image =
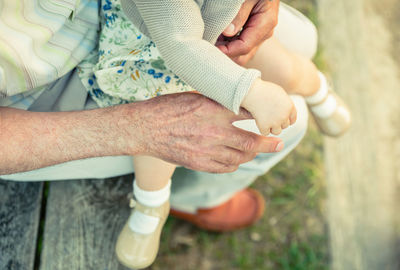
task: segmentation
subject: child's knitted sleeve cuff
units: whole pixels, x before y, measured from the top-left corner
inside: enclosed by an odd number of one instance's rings
[[[261,77],[261,73],[259,70],[253,69],[247,69],[239,79],[238,86],[237,84],[235,95],[233,95],[232,106],[231,108],[227,107],[230,109],[236,114],[239,114],[240,106],[243,100],[247,94],[250,89],[250,88],[255,80]]]

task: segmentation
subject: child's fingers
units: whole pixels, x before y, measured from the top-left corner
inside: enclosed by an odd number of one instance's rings
[[[271,130],[270,126],[264,125],[260,120],[259,122],[256,118],[256,123],[258,128],[260,132],[263,136],[268,136],[271,132]]]
[[[289,117],[290,123],[290,125],[292,125],[296,122],[297,118],[297,111],[294,106],[293,109]]]
[[[259,128],[260,132],[263,136],[266,136],[270,135],[271,131],[271,129],[269,128]]]
[[[290,120],[288,118],[281,126],[282,130],[283,129],[287,128],[290,124]]]
[[[271,133],[274,135],[278,135],[282,132],[282,128],[280,126],[276,126],[276,127],[271,128]]]

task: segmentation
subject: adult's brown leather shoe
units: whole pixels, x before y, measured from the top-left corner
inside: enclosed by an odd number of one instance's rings
[[[194,214],[179,211],[171,209],[170,214],[175,217],[185,220],[203,229],[211,231],[222,232],[232,231],[252,225],[262,216],[265,208],[265,201],[261,194],[257,191],[249,188],[236,193],[236,195],[226,202],[214,208],[200,209]]]

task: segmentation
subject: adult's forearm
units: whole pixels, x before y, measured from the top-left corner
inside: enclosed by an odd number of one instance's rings
[[[9,108],[0,107],[0,175],[31,170],[73,160],[102,156],[135,154],[134,138],[128,142],[123,135],[123,129],[120,124],[123,119],[127,106],[109,108],[85,111],[67,112],[31,112]],[[130,110],[134,109],[131,105]]]
[[[243,111],[237,116],[213,101],[201,95],[193,93],[182,93],[162,96],[145,101],[101,109],[86,111],[38,113],[0,107],[0,175],[31,170],[73,160],[102,156],[125,155],[148,155],[195,170],[224,173],[236,170],[239,165],[253,159],[258,152],[279,152],[283,145],[279,138],[265,137],[236,128],[231,123],[236,121],[251,118],[249,112]]]

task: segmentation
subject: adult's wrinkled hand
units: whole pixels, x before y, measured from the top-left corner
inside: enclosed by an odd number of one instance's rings
[[[239,12],[230,25],[225,30],[218,40],[216,46],[238,64],[243,65],[247,63],[254,55],[259,47],[264,41],[272,36],[274,29],[278,22],[279,0],[247,0],[243,3]]]
[[[252,118],[248,111],[242,110],[238,116],[217,103],[201,95],[194,93],[182,93],[161,96],[143,102],[135,103],[135,109],[140,115],[135,123],[134,143],[139,145],[140,154],[153,156],[195,170],[219,173],[234,172],[240,164],[250,161],[260,152],[275,152],[281,150],[283,146],[281,139],[272,137],[264,137],[235,127],[231,124],[236,121]],[[139,108],[136,106],[144,106]]]

